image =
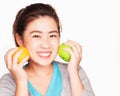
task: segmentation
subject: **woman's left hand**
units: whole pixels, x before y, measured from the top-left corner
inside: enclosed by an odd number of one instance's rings
[[[65,44],[71,46],[72,48],[72,50],[66,48],[65,50],[69,52],[71,56],[71,58],[68,64],[68,71],[69,73],[73,72],[78,71],[79,65],[81,61],[82,57],[82,48],[80,44],[74,41],[70,40],[69,39],[66,43],[65,41]]]

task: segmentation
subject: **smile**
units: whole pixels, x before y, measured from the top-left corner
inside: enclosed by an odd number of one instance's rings
[[[51,53],[52,52],[40,52],[38,53],[39,57],[42,57],[46,58],[50,57]]]

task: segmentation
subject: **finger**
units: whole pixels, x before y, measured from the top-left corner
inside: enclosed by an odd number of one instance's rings
[[[4,60],[8,69],[11,69],[12,63],[12,57],[13,53],[17,50],[17,48],[13,48],[9,50],[8,50],[5,55],[4,58]]]
[[[15,55],[14,54],[12,60],[13,58],[13,64],[18,64],[18,59],[20,55],[21,55],[23,50],[19,50]]]
[[[77,53],[82,54],[82,48],[80,44],[74,41],[70,40],[69,39],[66,43],[66,45],[67,45],[71,46],[73,50],[75,53],[75,54],[79,54]]]
[[[24,65],[25,63],[26,65],[27,60],[28,62],[29,56],[26,56],[26,57],[22,59],[19,63],[19,64],[22,68]]]
[[[76,49],[77,49],[79,53],[82,53],[82,47],[78,42],[70,40],[68,40],[69,43],[74,45],[75,47],[76,45]]]

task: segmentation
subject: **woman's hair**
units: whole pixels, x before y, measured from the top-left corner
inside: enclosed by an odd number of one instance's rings
[[[55,10],[51,5],[47,4],[39,3],[34,3],[36,4],[32,4],[28,6],[25,7],[27,8],[23,8],[17,13],[13,26],[13,33],[15,41],[16,46],[19,46],[16,41],[15,36],[16,33],[20,36],[22,37],[27,26],[30,22],[38,18],[40,18],[40,16],[49,16],[55,20],[58,28],[59,33],[60,35],[60,28],[61,30],[60,25],[59,19]]]

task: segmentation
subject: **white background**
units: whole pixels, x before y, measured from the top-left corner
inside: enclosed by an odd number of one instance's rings
[[[43,2],[51,4],[55,7],[60,19],[63,29],[61,39],[61,43],[69,39],[74,40],[78,42],[82,45],[83,49],[83,58],[81,64],[82,68],[83,67],[87,74],[89,78],[94,91],[96,95],[97,96],[120,96],[120,63],[118,60],[119,55],[120,51],[118,51],[120,43],[118,39],[120,30],[120,3],[118,1],[114,0],[11,0],[2,0],[2,2],[0,2],[0,78],[4,73],[8,72],[5,65],[4,60],[4,55],[6,51],[10,48],[15,47],[12,35],[12,26],[15,16],[19,9],[20,9],[31,3],[36,2]]]

